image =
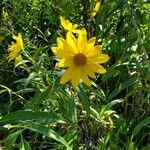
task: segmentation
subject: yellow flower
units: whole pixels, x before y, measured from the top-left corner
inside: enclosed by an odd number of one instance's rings
[[[62,27],[66,30],[71,31],[75,33],[79,32],[80,31],[75,29],[79,26],[76,24],[73,25],[70,21],[65,19],[64,17],[60,16],[60,19]]]
[[[18,34],[18,36],[13,35],[13,40],[14,38],[15,42],[12,42],[12,44],[8,46],[8,50],[7,50],[9,54],[8,58],[8,62],[9,62],[15,59],[15,65],[18,61],[19,64],[19,59],[21,62],[20,51],[24,49],[23,42],[21,34]]]
[[[98,13],[101,3],[100,1],[96,1],[96,3],[94,9],[93,8],[91,16],[93,17]]]
[[[62,38],[57,38],[57,47],[53,47],[51,48],[54,54],[58,56],[61,59],[58,64],[58,67],[61,67],[68,68],[64,73],[62,77],[61,78],[60,83],[63,84],[70,80],[73,86],[73,87],[77,87],[81,80],[82,81],[86,84],[86,85],[91,86],[91,80],[88,78],[96,78],[95,73],[99,73],[102,74],[106,72],[106,69],[101,65],[99,65],[106,62],[109,60],[109,56],[106,54],[102,54],[101,51],[102,49],[100,45],[94,46],[95,44],[96,38],[94,37],[89,40],[87,40],[87,33],[85,29],[82,29],[78,35],[78,38],[74,38],[76,37],[70,31],[67,33],[66,40]]]

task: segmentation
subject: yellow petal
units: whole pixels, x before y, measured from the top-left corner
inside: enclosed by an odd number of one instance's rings
[[[74,67],[71,73],[71,82],[74,88],[76,88],[80,82],[81,76],[81,69],[78,67]]]
[[[81,77],[83,81],[86,85],[91,86],[91,81],[88,77],[88,76],[84,71],[83,69],[82,72]]]
[[[100,52],[101,54],[102,48],[100,45],[98,45],[96,46],[92,48],[91,47],[91,51],[90,49],[89,52],[85,55],[88,57],[90,57],[98,55]]]
[[[72,30],[73,34],[74,33],[78,34],[82,31],[80,30],[75,29],[77,30]]]
[[[13,51],[9,54],[9,57],[17,57],[18,55],[19,54]]]
[[[14,59],[18,56],[18,53],[12,51],[9,55],[7,59],[8,59],[8,62],[12,61]]]
[[[62,49],[57,47],[51,47],[52,52],[57,56],[61,58],[63,58],[62,53],[61,54]]]
[[[60,60],[58,64],[58,67],[64,67],[65,65],[65,58],[64,58]]]
[[[25,49],[24,48],[23,43],[22,36],[19,32],[18,36],[13,35],[13,39],[17,40],[16,41],[16,43],[15,43],[17,47],[18,51]]]
[[[72,30],[75,30],[78,26],[79,25],[75,24],[72,26]]]
[[[93,18],[97,13],[99,10],[101,2],[99,1],[97,1],[91,15],[92,15]]]
[[[81,53],[86,50],[87,44],[87,33],[85,29],[82,29],[79,34],[77,42],[79,51],[79,53]]]
[[[106,54],[100,54],[100,55],[96,57],[97,56],[93,57],[95,56],[91,57],[90,57],[88,61],[92,63],[101,64],[107,62],[109,62],[107,61],[111,58]]]
[[[65,53],[67,52],[62,49],[58,47],[51,47],[51,49],[54,54],[60,58],[63,58],[68,56],[68,53]]]
[[[73,34],[69,31],[67,33],[67,38],[66,36],[67,43],[69,43],[73,49],[74,53],[78,53],[77,41]]]
[[[13,60],[14,59],[16,58],[14,57],[7,57],[8,61],[9,62]]]
[[[61,78],[60,82],[61,84],[65,84],[67,81],[71,80],[71,76],[72,68],[67,68],[69,69],[65,71]]]
[[[102,74],[106,73],[106,69],[102,66],[101,65],[97,65],[96,68],[96,72],[100,74]]]
[[[57,38],[57,44],[59,48],[64,49],[66,50],[64,51],[70,51],[71,53],[72,47],[69,45],[71,44],[68,44],[66,40],[62,38]]]
[[[81,72],[80,68],[76,67],[69,67],[68,70],[65,71],[60,81],[61,84],[63,84],[70,80],[71,80],[71,82],[74,88],[76,88],[78,85],[80,81],[81,76]]]
[[[58,37],[57,40],[57,44],[59,48],[63,48],[63,43],[64,39],[60,37]]]
[[[64,58],[60,60],[58,64],[58,67],[68,67],[72,65],[74,63],[72,61],[74,60],[71,58],[66,58],[68,59]]]
[[[63,17],[61,15],[60,19],[61,21],[61,25],[65,28],[63,29],[70,30],[71,30],[72,26],[72,23],[69,22],[69,20],[67,20]]]
[[[66,30],[71,31],[75,33],[76,32],[76,28],[79,26],[76,24],[73,25],[70,21],[65,19],[65,18],[61,16],[60,18],[61,24],[64,28]]]
[[[95,73],[100,73],[101,74],[106,73],[106,69],[102,66],[98,64],[86,64],[88,65],[84,66],[84,69],[88,75],[93,78],[95,78]],[[87,72],[88,72],[89,73],[87,73]]]
[[[74,54],[73,48],[70,46],[71,45],[67,43],[66,40],[62,39],[64,38],[59,38],[58,37],[57,42],[58,47],[51,47],[52,52],[56,55],[61,58],[64,58],[69,57]]]
[[[88,53],[94,46],[96,39],[96,37],[94,37],[90,39],[87,43],[86,53]]]
[[[95,74],[95,70],[92,69],[92,65],[85,65],[83,68],[84,72],[89,76],[92,78],[96,78]]]

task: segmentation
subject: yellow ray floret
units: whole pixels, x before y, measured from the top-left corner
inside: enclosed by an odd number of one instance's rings
[[[13,40],[14,38],[15,42],[11,42],[13,43],[7,47],[9,48],[7,50],[9,54],[8,58],[8,62],[13,61],[11,60],[15,60],[15,64],[20,62],[18,61],[21,60],[22,60],[20,54],[21,50],[23,50],[24,49],[23,42],[21,34],[18,34],[18,36],[13,35]]]
[[[94,46],[95,44],[96,38],[94,37],[89,40],[87,40],[87,33],[85,29],[82,29],[78,35],[77,39],[70,31],[67,33],[66,40],[62,38],[57,38],[57,47],[53,47],[51,48],[54,54],[60,58],[60,60],[58,64],[58,67],[68,68],[67,69],[61,78],[60,83],[63,84],[70,80],[73,86],[73,87],[77,87],[81,80],[82,81],[86,84],[86,85],[91,86],[91,82],[90,78],[95,78],[95,73],[99,73],[102,74],[106,72],[106,70],[101,64],[106,62],[109,60],[109,56],[106,54],[102,54],[101,50],[102,50],[101,46],[99,45]]]
[[[64,17],[60,16],[61,25],[65,30],[74,32],[75,33],[79,32],[79,30],[75,29],[79,26],[76,24],[72,24],[68,19],[67,21]]]
[[[92,18],[93,17],[98,13],[101,3],[101,2],[97,0],[91,14]]]

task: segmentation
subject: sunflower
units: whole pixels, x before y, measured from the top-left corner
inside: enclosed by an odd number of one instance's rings
[[[14,38],[15,42],[11,42],[13,43],[7,47],[9,48],[7,50],[9,54],[8,58],[8,62],[13,61],[11,60],[15,60],[15,64],[20,63],[18,62],[22,61],[22,58],[20,54],[21,50],[23,50],[24,49],[22,37],[20,33],[19,32],[18,36],[13,35],[13,40]]]
[[[106,70],[101,64],[106,62],[109,60],[109,56],[107,54],[103,54],[101,53],[102,47],[99,45],[94,46],[95,44],[96,38],[94,37],[89,40],[87,40],[87,33],[85,29],[82,29],[79,34],[77,38],[69,31],[66,36],[66,40],[62,38],[57,38],[57,47],[53,47],[51,48],[54,54],[60,58],[60,60],[58,64],[58,67],[68,68],[67,69],[61,78],[60,83],[63,84],[70,80],[73,86],[73,87],[77,87],[81,80],[82,81],[86,84],[86,85],[91,86],[91,82],[90,78],[96,78],[95,73],[105,74]]]
[[[72,24],[68,19],[67,21],[64,17],[60,16],[60,21],[62,22],[60,22],[62,27],[66,30],[69,31],[76,33],[80,31],[76,29],[78,26],[77,24]]]

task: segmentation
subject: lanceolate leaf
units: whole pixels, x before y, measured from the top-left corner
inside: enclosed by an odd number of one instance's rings
[[[46,123],[64,123],[63,118],[59,116],[55,113],[38,112],[27,111],[16,111],[18,112],[13,112],[1,118],[3,119],[0,119],[0,124],[4,124],[16,122],[25,121],[27,121],[25,120],[32,121],[30,120],[34,121]]]
[[[142,128],[149,124],[150,124],[150,117],[148,117],[146,118],[139,123],[134,129],[133,131],[132,138],[136,136]]]
[[[48,137],[52,138],[57,141],[61,143],[66,146],[67,149],[70,150],[72,149],[70,147],[66,140],[53,130],[48,127],[45,126],[41,124],[32,122],[33,123],[28,123],[30,122],[26,123],[25,123],[21,125],[21,127],[26,128],[33,131],[37,133],[39,133]]]
[[[20,150],[31,150],[31,148],[28,142],[24,139],[22,135],[21,136],[21,141],[20,146]]]
[[[111,100],[116,96],[123,90],[128,87],[131,86],[137,82],[137,79],[133,77],[130,78],[126,81],[122,83],[120,83],[120,85],[113,91],[112,91],[108,97],[108,100]]]
[[[83,106],[83,109],[85,109],[88,116],[90,113],[90,103],[87,95],[85,90],[81,85],[80,88],[78,90],[79,97]]]
[[[8,150],[13,150],[13,146],[16,140],[21,132],[19,131],[18,131],[11,133],[4,141],[5,145],[5,149]]]

